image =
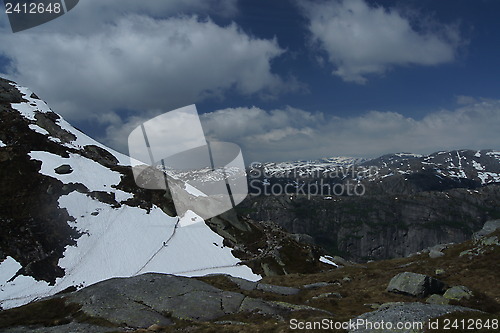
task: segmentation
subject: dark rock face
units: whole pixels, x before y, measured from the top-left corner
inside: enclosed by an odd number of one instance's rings
[[[21,93],[14,87],[13,86],[14,82],[1,78],[0,79],[0,100],[2,104],[19,103],[23,100],[23,97]]]
[[[391,279],[387,288],[387,291],[397,293],[418,297],[423,297],[427,296],[431,294],[441,294],[445,292],[445,284],[441,281],[431,277],[421,274],[414,273],[410,272],[404,272],[397,275]]]
[[[500,153],[492,150],[456,150],[436,153],[425,156],[404,153],[387,155],[371,160],[359,162],[341,160],[330,163],[304,162],[278,164],[268,163],[249,167],[249,183],[253,195],[239,208],[240,214],[256,220],[273,221],[293,233],[311,235],[316,243],[334,254],[358,261],[364,261],[405,256],[440,243],[460,242],[471,237],[473,231],[477,230],[487,220],[500,218]]]
[[[82,155],[95,161],[105,166],[115,166],[118,164],[118,160],[110,153],[102,148],[99,147],[94,145],[87,145],[86,147],[85,145]]]
[[[290,232],[311,235],[317,244],[335,254],[357,261],[373,260],[406,256],[437,244],[458,243],[470,238],[474,232],[482,227],[484,222],[500,216],[500,185],[492,184],[472,190],[460,188],[443,191],[429,191],[412,194],[392,194],[368,195],[357,197],[334,197],[330,200],[326,200],[322,197],[270,196],[251,197],[238,208],[240,214],[258,221],[272,221],[280,225]]]
[[[64,164],[54,169],[54,171],[58,174],[69,174],[73,171],[70,165]]]
[[[486,222],[481,230],[473,234],[473,239],[477,241],[478,240],[483,237],[494,232],[499,229],[500,229],[500,220],[491,220]]]
[[[54,137],[59,138],[62,142],[67,143],[76,140],[75,135],[61,128],[56,122],[59,118],[59,116],[52,112],[47,113],[35,113],[36,124],[42,128],[46,130]]]

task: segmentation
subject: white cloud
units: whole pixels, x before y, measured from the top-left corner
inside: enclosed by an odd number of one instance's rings
[[[201,19],[195,16],[170,17],[163,19],[155,19],[141,15],[120,16],[116,21],[101,26],[100,30],[82,34],[76,34],[70,31],[48,32],[29,30],[18,34],[0,33],[0,52],[12,60],[7,76],[29,87],[49,102],[50,106],[72,121],[93,118],[107,118],[111,112],[122,109],[137,110],[160,109],[164,111],[201,101],[206,98],[221,98],[229,89],[244,95],[275,95],[298,86],[288,84],[271,71],[271,61],[283,53],[276,40],[260,39],[246,34],[235,23],[222,28],[209,19]]]
[[[443,110],[430,113],[422,119],[418,120],[393,112],[372,111],[360,116],[347,118],[335,117],[327,117],[321,113],[313,113],[288,107],[283,110],[266,111],[255,107],[226,109],[202,115],[202,123],[207,134],[213,139],[237,143],[242,147],[246,164],[255,161],[282,161],[337,156],[374,157],[389,153],[402,152],[410,152],[426,154],[441,150],[454,149],[499,149],[498,130],[500,126],[500,100],[483,100],[451,111]]]
[[[309,28],[312,39],[327,55],[329,62],[335,66],[333,73],[346,81],[362,84],[367,81],[367,75],[374,74],[382,74],[394,66],[413,65],[437,65],[452,62],[456,57],[457,49],[461,42],[460,32],[456,26],[440,24],[431,20],[420,18],[420,30],[416,30],[412,21],[395,9],[387,9],[380,6],[370,6],[363,0],[337,0],[326,2],[300,2],[299,4],[309,20]]]

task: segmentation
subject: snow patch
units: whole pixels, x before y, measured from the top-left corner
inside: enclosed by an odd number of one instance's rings
[[[482,184],[487,184],[496,182],[500,182],[500,174],[491,172],[478,172],[478,176],[481,180]]]
[[[8,308],[19,306],[36,299],[52,295],[71,286],[84,287],[113,277],[128,277],[150,272],[191,276],[200,276],[213,273],[228,274],[253,281],[261,280],[261,276],[254,274],[249,267],[240,264],[240,260],[232,255],[232,249],[223,245],[224,239],[209,228],[201,217],[190,211],[180,218],[167,216],[160,208],[154,206],[149,213],[142,209],[125,205],[119,208],[113,208],[82,193],[74,192],[59,198],[59,206],[66,209],[76,220],[67,223],[82,234],[76,241],[76,245],[66,247],[63,258],[59,260],[59,266],[65,270],[66,276],[57,279],[54,286],[50,286],[45,282],[38,282],[30,277],[20,276],[10,283],[1,284],[2,294],[1,307]],[[22,266],[11,258],[0,264],[0,281],[8,281]]]
[[[0,265],[0,281],[6,281],[0,284],[0,291],[3,299],[0,302],[0,306],[5,309],[22,305],[30,301],[32,301],[47,293],[51,289],[47,282],[41,281],[36,281],[34,278],[20,275],[13,280],[9,282],[22,267],[16,260],[11,257],[7,257]]]
[[[111,170],[92,160],[77,154],[69,154],[70,158],[65,158],[54,154],[42,151],[33,151],[29,153],[31,158],[42,162],[40,173],[57,179],[65,184],[74,183],[82,183],[91,191],[105,191],[107,192],[116,190],[110,186],[119,184],[121,180],[121,174]],[[56,168],[65,164],[70,165],[73,171],[68,174],[57,174],[55,171]]]
[[[35,124],[30,124],[28,125],[30,129],[38,133],[45,135],[50,135],[50,133],[46,130],[39,126]]]
[[[473,160],[472,163],[473,161],[473,166],[476,170],[481,171],[485,170],[483,166],[479,163]]]
[[[59,115],[59,119],[55,121],[60,127],[76,136],[76,140],[63,144],[67,147],[81,149],[87,145],[94,145],[104,149],[116,157],[121,165],[130,165],[130,157],[116,151],[104,145],[89,137],[80,131],[76,129]],[[12,108],[20,112],[27,120],[36,121],[35,116],[35,112],[39,112],[44,113],[53,112],[45,102],[39,99],[30,97],[32,95],[32,91],[28,88],[17,85],[14,85],[28,102],[16,103],[11,103]],[[42,134],[51,135],[46,131],[39,127],[30,127],[30,128]],[[56,138],[51,137],[52,141],[61,142]]]
[[[333,258],[329,256],[321,256],[319,259],[319,261],[324,263],[327,264],[332,265],[336,267],[338,267],[338,265],[332,261]]]
[[[0,140],[0,149],[2,147],[6,147],[6,145],[2,142],[4,141]]]

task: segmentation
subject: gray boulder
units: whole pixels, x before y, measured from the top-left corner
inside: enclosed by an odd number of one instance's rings
[[[69,174],[74,171],[73,170],[70,165],[64,164],[54,169],[54,171],[58,174]]]
[[[333,283],[323,282],[316,282],[318,283],[314,283],[303,285],[304,290],[305,289],[312,289],[326,287],[332,285],[333,285]]]
[[[280,286],[268,284],[249,281],[238,277],[226,276],[229,280],[237,285],[240,289],[248,291],[257,290],[283,295],[294,295],[300,292],[300,289],[290,287]]]
[[[445,284],[441,281],[431,277],[421,274],[414,273],[410,272],[404,272],[399,274],[392,278],[387,287],[387,291],[397,293],[418,297],[424,297],[431,294],[442,294],[445,290]]]
[[[463,298],[468,299],[473,296],[473,294],[471,290],[464,286],[454,286],[445,291],[443,297],[449,300],[454,300],[459,301],[463,299]]]
[[[438,258],[445,255],[444,254],[444,253],[440,251],[432,250],[430,250],[429,255],[430,258]]]
[[[446,298],[441,295],[435,294],[433,294],[426,299],[426,303],[433,304],[449,304],[449,299]]]
[[[154,324],[165,325],[171,324],[170,316],[175,318],[201,321],[212,320],[225,315],[239,312],[246,297],[238,293],[223,291],[199,280],[171,275],[157,274],[144,274],[136,277],[110,279],[88,287],[68,296],[66,301],[82,305],[82,312],[91,317],[102,317],[114,324],[131,327],[146,328]],[[272,309],[271,305],[267,306],[266,302],[259,300],[254,300],[250,302],[254,307],[246,306],[243,310],[252,310],[256,309],[265,314],[274,314],[278,311]]]
[[[258,283],[256,287],[257,290],[260,290],[265,292],[269,292],[282,295],[294,295],[299,293],[300,289],[289,287],[279,286],[261,283]]]
[[[48,328],[30,327],[29,331],[44,333],[75,332],[100,332],[115,331],[119,328],[147,329],[151,327],[159,327],[171,325],[177,319],[196,321],[210,321],[228,315],[244,312],[254,312],[279,318],[293,311],[304,310],[316,311],[321,314],[325,311],[310,307],[295,305],[283,302],[272,302],[249,297],[236,292],[224,291],[197,279],[163,274],[149,273],[128,278],[115,278],[97,283],[75,292],[52,296],[51,299],[61,300],[67,305],[78,306],[78,318],[88,318],[83,322],[78,322],[72,314],[64,319],[64,324]],[[297,293],[300,289],[257,283],[236,278],[232,278],[235,283],[251,290],[258,289],[286,295]],[[23,332],[28,331],[24,326],[6,328],[1,332]]]

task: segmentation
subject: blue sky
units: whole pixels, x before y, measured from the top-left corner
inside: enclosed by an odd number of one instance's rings
[[[309,159],[332,156],[376,157],[382,154],[401,151],[425,153],[448,149],[499,149],[500,109],[500,42],[499,1],[446,0],[380,1],[358,0],[341,1],[235,0],[175,0],[162,2],[151,0],[81,0],[77,7],[59,19],[29,30],[14,34],[10,31],[6,15],[0,15],[0,75],[15,80],[37,92],[53,109],[86,133],[116,149],[127,153],[127,135],[138,125],[154,116],[185,105],[196,104],[208,138],[238,143],[242,147],[246,162]]]

